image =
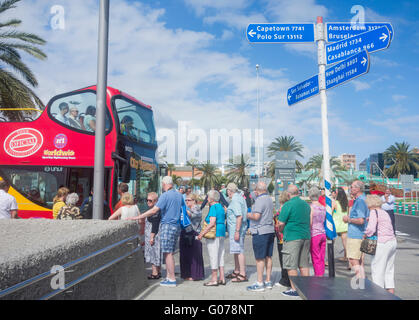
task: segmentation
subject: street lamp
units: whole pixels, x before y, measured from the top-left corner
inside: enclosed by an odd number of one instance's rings
[[[257,82],[257,119],[258,131],[257,138],[258,136],[257,143],[257,171],[256,171],[258,178],[260,175],[260,143],[259,145],[260,139],[260,117],[259,98],[259,64],[256,64]]]

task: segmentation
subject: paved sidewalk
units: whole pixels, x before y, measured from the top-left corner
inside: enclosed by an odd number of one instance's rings
[[[271,290],[265,290],[265,292],[250,292],[246,290],[247,286],[254,283],[257,277],[256,272],[255,261],[252,248],[251,236],[247,234],[245,242],[245,248],[248,282],[238,283],[227,282],[226,286],[210,287],[204,287],[202,283],[209,281],[210,275],[209,261],[204,239],[203,242],[203,247],[206,281],[185,281],[180,278],[179,265],[179,254],[175,254],[176,268],[176,276],[178,284],[176,288],[160,287],[160,280],[148,280],[150,286],[135,299],[140,300],[302,300],[299,298],[290,298],[284,296],[280,293],[288,288],[281,287],[275,287]],[[398,249],[396,257],[396,264],[395,269],[396,295],[403,299],[419,299],[419,274],[417,266],[419,265],[419,244],[403,239],[398,239]],[[336,259],[343,256],[343,248],[339,237],[335,242],[335,267],[336,277],[346,277],[349,281],[353,276],[352,272],[347,269],[347,263]],[[273,259],[273,268],[272,279],[275,283],[280,279],[280,268],[276,243],[275,239]],[[234,269],[234,263],[233,256],[228,254],[229,250],[228,238],[226,238],[225,270],[227,275]],[[367,255],[365,262],[366,276],[371,281],[371,274],[370,267],[371,257]],[[151,267],[147,266],[147,274],[151,274]],[[329,276],[327,266],[325,276]],[[165,269],[163,265],[163,276],[165,276]],[[314,274],[311,267],[310,275]]]
[[[291,298],[283,296],[281,292],[289,288],[276,286],[271,290],[265,290],[265,292],[250,292],[246,290],[246,287],[254,283],[257,277],[255,261],[252,248],[251,236],[247,234],[245,242],[245,250],[248,282],[234,283],[228,280],[226,286],[208,287],[203,286],[204,282],[209,281],[211,271],[209,265],[208,251],[205,244],[205,240],[202,241],[204,258],[205,272],[206,279],[203,281],[185,281],[180,278],[179,259],[179,254],[175,254],[177,287],[173,288],[161,287],[159,284],[161,280],[148,280],[151,285],[136,298],[138,300],[230,300],[297,300],[301,298]],[[276,282],[280,279],[280,269],[277,249],[275,239],[273,262],[273,267],[272,280]],[[229,242],[227,237],[225,243],[226,252],[225,257],[225,271],[228,275],[234,268],[234,262],[233,255],[229,255]],[[150,274],[151,268],[147,266],[147,274]],[[163,265],[163,276],[165,276],[165,271]]]

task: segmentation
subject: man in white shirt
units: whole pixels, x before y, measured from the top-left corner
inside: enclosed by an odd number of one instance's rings
[[[17,214],[18,210],[18,208],[16,200],[13,196],[7,193],[9,189],[9,185],[5,180],[1,180],[0,183],[0,219],[16,219],[18,218]]]
[[[391,194],[391,190],[388,188],[387,188],[384,195],[381,198],[382,202],[383,200],[382,209],[384,210],[389,214],[392,224],[394,232],[396,231],[396,227],[394,211],[395,205],[395,197]]]

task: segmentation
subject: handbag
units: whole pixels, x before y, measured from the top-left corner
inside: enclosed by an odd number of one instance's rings
[[[374,235],[372,236],[376,239],[367,238],[362,240],[360,250],[362,252],[371,255],[375,255],[377,244],[376,235],[377,237],[378,229],[378,214],[376,210],[375,211],[375,212],[377,216],[377,220],[376,231]]]
[[[216,226],[214,226],[204,235],[203,236],[204,238],[209,239],[215,239],[216,237]],[[205,230],[208,226],[208,225],[205,220],[203,226],[203,230]]]

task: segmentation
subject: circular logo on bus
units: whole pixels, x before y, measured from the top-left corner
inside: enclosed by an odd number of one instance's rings
[[[66,135],[64,134],[58,134],[54,139],[54,145],[57,149],[61,149],[65,147],[67,145],[68,139]]]
[[[43,143],[43,137],[41,133],[37,130],[30,128],[23,128],[14,131],[8,135],[4,142],[4,149],[7,154],[13,157],[18,158],[22,158],[30,156],[36,153],[41,147]]]

